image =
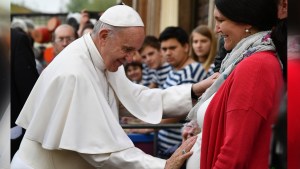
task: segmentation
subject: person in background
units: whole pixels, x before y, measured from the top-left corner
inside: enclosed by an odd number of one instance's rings
[[[41,73],[45,66],[41,60],[43,59],[39,58],[38,59],[38,55],[35,55],[39,53],[39,49],[36,47],[34,45],[35,42],[33,37],[33,33],[32,33],[35,27],[33,21],[29,19],[23,18],[25,19],[18,19],[14,18],[11,25],[11,28],[16,29],[25,33],[29,39],[29,43],[33,51],[35,56],[36,68],[39,74]]]
[[[167,62],[171,65],[173,69],[169,72],[162,88],[166,89],[172,86],[180,85],[185,84],[191,84],[196,83],[203,80],[209,76],[209,75],[199,62],[197,62],[191,58],[188,54],[189,50],[189,41],[188,35],[182,28],[178,27],[166,27],[161,33],[159,37],[159,41],[161,42],[161,48],[162,54],[166,59]],[[169,149],[181,143],[181,129],[160,129],[158,133],[158,154],[160,157],[167,158],[170,156]],[[173,118],[163,119],[161,123],[183,123],[185,120],[185,114],[184,116]]]
[[[43,45],[39,45],[41,46],[34,47],[33,50],[35,58],[36,63],[36,67],[39,74],[41,74],[45,67],[47,66],[44,60],[44,52],[46,47]]]
[[[27,34],[20,30],[16,29],[11,29],[11,159],[18,149],[25,132],[25,130],[15,124],[15,122],[25,103],[33,87],[39,76],[36,67],[35,57]]]
[[[126,75],[128,78],[128,79],[137,84],[141,84],[142,80],[142,64],[138,62],[133,62],[125,64],[125,67],[124,65]]]
[[[85,9],[83,9],[80,14],[80,18],[79,27],[77,31],[78,37],[82,37],[80,36],[84,35],[83,32],[84,29],[87,24],[91,24],[90,19],[90,17],[88,11]]]
[[[138,55],[137,53],[133,58],[133,61],[136,61],[142,63],[142,68],[143,72],[141,73],[143,73],[142,78],[142,85],[143,85],[150,88],[156,88],[157,86],[151,82],[155,81],[153,80],[155,72],[154,69],[149,68],[147,64],[146,65],[146,60],[142,58],[140,51],[138,51]],[[145,38],[146,40],[146,37]]]
[[[200,62],[203,66],[206,71],[213,71],[212,68],[214,68],[214,60],[216,55],[217,49],[217,44],[215,35],[211,29],[208,26],[204,25],[200,25],[194,29],[191,34],[190,37],[189,44],[190,42],[190,48],[189,55],[196,61]]]
[[[141,63],[142,65],[142,81],[140,83],[141,85],[151,88],[155,88],[156,86],[151,83],[153,81],[154,73],[155,73],[154,70],[149,68],[145,62],[145,61],[141,56],[139,52],[135,52],[133,56],[132,62],[134,62]]]
[[[189,47],[188,36],[186,32],[182,28],[178,27],[168,27],[159,35],[159,40],[161,43],[161,50],[163,55],[166,59],[167,62],[171,65],[173,69],[169,73],[164,85],[163,84],[163,88],[167,88],[171,86],[183,84],[188,83],[195,83],[200,81],[206,78],[212,74],[212,73],[205,71],[204,67],[188,55],[189,51]]]
[[[94,25],[92,23],[88,23],[83,27],[82,31],[82,35],[81,36],[87,33],[91,33],[93,31]]]
[[[143,74],[142,79],[143,77],[143,81],[142,84],[147,87],[152,88],[156,88],[156,84],[155,86],[152,82],[155,80],[153,79],[155,71],[149,68],[146,63],[145,63],[143,59],[142,60]]]
[[[63,24],[59,26],[55,29],[55,30],[52,37],[52,42],[54,50],[54,56],[56,56],[67,46],[77,38],[76,33],[73,27],[67,24]]]
[[[197,137],[189,139],[181,145],[169,159],[165,160],[148,155],[136,148],[123,130],[119,123],[119,115],[132,115],[146,122],[155,124],[159,123],[163,115],[167,117],[176,117],[187,113],[192,107],[192,96],[199,96],[204,92],[201,83],[176,86],[164,90],[158,89],[150,89],[144,86],[133,83],[126,77],[122,64],[132,61],[134,53],[140,48],[145,36],[144,25],[138,13],[131,7],[124,5],[116,5],[106,10],[100,17],[91,34],[86,34],[66,47],[43,72],[36,83],[21,112],[16,122],[20,126],[26,129],[20,148],[13,158],[11,165],[11,169],[28,168],[62,168],[83,169],[101,168],[108,169],[112,168],[149,169],[178,169],[186,159],[192,155],[191,148]],[[124,109],[119,109],[121,103]]]
[[[149,35],[145,37],[145,38],[141,48],[139,50],[139,54],[141,58],[143,64],[147,66],[144,67],[149,68],[148,71],[149,74],[143,74],[143,80],[139,83],[143,85],[146,78],[144,77],[151,76],[152,81],[151,82],[148,87],[151,88],[158,88],[156,87],[163,89],[163,83],[164,85],[166,79],[169,72],[172,68],[171,65],[166,62],[161,53],[160,48],[160,43],[158,39],[154,36]],[[127,129],[126,131],[129,133],[136,133],[145,134],[150,133],[154,131],[154,129],[146,128],[144,129]],[[143,123],[141,124],[145,123],[135,118],[125,117],[123,117],[121,121],[123,123],[132,124]],[[127,64],[124,68],[126,69]],[[135,73],[138,74],[139,76],[139,73]],[[162,122],[164,121],[163,119]]]
[[[165,60],[165,59],[162,54],[160,48],[160,43],[158,39],[154,36],[148,36],[145,37],[142,47],[138,50],[142,58],[144,63],[150,68],[152,79],[151,83],[149,87],[152,88],[163,88],[165,81],[170,70],[172,70],[172,66],[168,63]]]
[[[67,46],[74,41],[78,37],[77,34],[72,26],[68,24],[61,24],[63,25],[59,25],[52,34],[52,46],[45,49],[44,54],[44,59],[47,65],[51,63],[54,58]]]
[[[224,37],[220,37],[219,40],[218,44],[219,43],[218,47],[219,45],[218,53],[215,58],[214,61],[214,66],[213,71],[215,72],[219,72],[221,65],[221,64],[223,60],[227,54],[228,53],[232,52],[231,51],[227,51],[224,47]]]
[[[270,143],[272,131],[272,127],[278,114],[280,100],[282,96],[284,88],[284,75],[283,70],[285,65],[281,64],[282,56],[276,54],[277,50],[270,36],[277,37],[271,30],[277,24],[277,3],[273,0],[215,0],[214,16],[216,21],[215,31],[224,37],[224,49],[232,51],[227,54],[222,63],[220,70],[221,75],[216,80],[205,92],[198,103],[191,111],[188,117],[196,120],[201,129],[202,137],[199,133],[197,143],[193,146],[194,153],[187,163],[187,168],[194,168],[209,169],[214,168],[225,169],[232,168],[237,169],[244,168],[248,169],[269,168]]]

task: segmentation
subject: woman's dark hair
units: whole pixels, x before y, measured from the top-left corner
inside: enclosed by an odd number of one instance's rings
[[[286,18],[281,20],[278,19],[278,10],[279,0],[215,0],[215,4],[218,10],[226,17],[235,22],[247,24],[251,25],[261,31],[272,30],[271,37],[276,47],[277,52],[283,65],[283,76],[286,81],[287,57],[287,25]]]
[[[276,49],[278,56],[279,56],[283,66],[283,73],[284,79],[286,82],[287,76],[287,18],[285,18],[277,21],[277,25],[273,28],[272,32],[271,37],[276,47]]]
[[[283,76],[286,83],[287,81],[287,28],[287,18],[283,18],[281,19],[277,19],[276,25],[273,28],[272,32],[271,37],[276,47],[276,50],[279,57],[282,63],[283,67]],[[277,5],[276,12],[277,14],[278,12],[278,6],[280,5],[281,1],[282,0],[273,0],[276,5]]]
[[[218,10],[225,16],[231,20],[235,22],[248,24],[253,26],[260,30],[260,31],[269,30],[276,24],[277,18],[277,3],[273,0],[215,0],[215,4]]]

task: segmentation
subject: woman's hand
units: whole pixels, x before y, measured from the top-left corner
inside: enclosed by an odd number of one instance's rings
[[[183,142],[181,145],[173,154],[167,161],[166,164],[165,169],[178,169],[183,165],[184,161],[190,157],[193,153],[194,152],[190,151],[193,146],[195,143],[197,139],[197,136],[194,136]]]
[[[198,134],[201,132],[201,128],[199,126],[196,121],[193,120],[191,121],[187,123],[186,122],[182,130],[182,140],[185,141],[189,138]]]

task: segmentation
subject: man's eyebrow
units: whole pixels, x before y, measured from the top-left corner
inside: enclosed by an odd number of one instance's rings
[[[167,47],[160,47],[163,49],[174,49],[178,46],[169,46]]]
[[[121,47],[126,50],[131,50],[129,51],[134,50],[136,49],[133,47],[125,46]]]

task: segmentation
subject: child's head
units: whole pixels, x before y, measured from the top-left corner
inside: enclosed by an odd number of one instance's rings
[[[138,62],[130,62],[132,63],[127,63],[125,66],[125,71],[127,78],[136,83],[140,83],[142,80],[142,64]]]
[[[154,69],[158,69],[164,62],[164,60],[161,54],[160,49],[160,43],[158,39],[156,37],[152,36],[146,36],[143,44],[139,52],[142,58],[142,60],[149,68]]]
[[[189,48],[188,35],[185,30],[184,30],[180,27],[166,27],[161,33],[159,37],[159,39],[161,43],[161,50],[162,54],[166,60],[173,68],[177,70],[182,69],[184,65],[190,58],[188,54]]]
[[[199,25],[199,26],[195,28],[192,32],[190,36],[190,56],[195,60],[201,63],[202,63],[206,70],[207,69],[208,69],[213,62],[216,54],[216,48],[217,46],[215,34],[213,32],[208,26],[204,25]]]

